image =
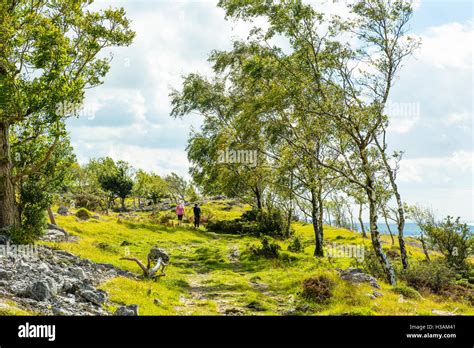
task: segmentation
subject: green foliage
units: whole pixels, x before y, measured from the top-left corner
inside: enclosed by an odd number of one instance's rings
[[[117,197],[121,198],[122,202],[122,210],[126,209],[125,208],[125,199],[131,192],[133,188],[133,181],[131,177],[133,175],[131,174],[132,168],[127,162],[119,161],[115,164],[112,160],[111,166],[109,166],[107,171],[100,173],[98,179],[102,189],[110,193],[112,197]]]
[[[232,220],[218,220],[209,222],[207,226],[208,230],[219,233],[238,234],[247,234],[259,236],[270,236],[276,238],[285,238],[287,235],[287,224],[281,211],[276,209],[264,209],[260,210],[251,210],[243,213],[241,218]]]
[[[81,208],[77,210],[75,214],[76,217],[82,220],[87,220],[91,218],[91,213],[85,208]]]
[[[73,196],[74,202],[75,202],[75,206],[79,208],[84,208],[90,211],[104,210],[104,204],[103,200],[99,197],[93,194],[87,193],[78,193]]]
[[[366,250],[364,253],[364,258],[361,265],[362,267],[366,272],[379,279],[386,279],[386,276],[382,267],[374,251],[372,250]]]
[[[296,253],[304,251],[304,246],[299,236],[295,236],[291,241],[287,249],[292,252],[294,252]]]
[[[333,294],[334,283],[331,279],[326,276],[322,275],[318,275],[304,280],[303,285],[303,290],[301,295],[306,299],[313,301],[317,303],[324,303],[328,301],[332,298]]]
[[[466,268],[466,260],[472,251],[474,244],[474,237],[467,224],[461,223],[459,217],[455,220],[449,216],[440,223],[434,224],[426,227],[426,231],[430,242],[436,250],[440,251],[444,256],[449,264],[459,270]]]
[[[63,193],[70,176],[69,171],[76,159],[62,123],[52,128],[38,126],[30,120],[30,122],[24,122],[13,127],[11,137],[13,142],[12,151],[14,159],[13,163],[18,177],[18,197],[20,221],[20,225],[15,228],[14,238],[17,243],[29,243],[41,235],[46,223],[45,210],[52,205],[53,195]],[[35,135],[35,141],[25,141]]]
[[[163,198],[167,195],[167,182],[158,175],[154,173],[148,173],[142,170],[138,170],[135,176],[134,186],[133,193],[136,197],[148,199],[152,201],[155,205]]]
[[[181,202],[186,200],[186,194],[189,189],[189,184],[184,178],[180,176],[175,173],[170,173],[172,174],[167,175],[164,179],[166,183],[167,191],[171,197],[175,202]]]
[[[435,293],[439,293],[448,288],[455,278],[455,273],[444,261],[438,260],[431,262],[412,262],[412,265],[401,273],[401,277],[406,281],[408,285],[420,291],[424,291],[428,290]]]
[[[171,212],[166,212],[164,213],[159,215],[158,218],[158,222],[162,224],[167,224],[168,222],[173,220],[176,219],[176,214],[175,214]]]
[[[396,293],[399,294],[400,294],[407,298],[416,299],[420,299],[421,297],[420,293],[411,287],[400,284],[397,286],[392,288],[391,290]]]
[[[264,257],[268,259],[275,259],[279,257],[281,246],[272,239],[271,237],[266,236],[264,237],[263,237],[259,245],[256,246],[254,245],[250,247],[250,250],[253,255],[253,256],[260,257]]]

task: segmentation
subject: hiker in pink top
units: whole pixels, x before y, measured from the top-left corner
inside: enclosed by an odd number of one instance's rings
[[[184,216],[184,207],[182,203],[181,203],[177,205],[176,209],[176,213],[178,217],[178,226],[181,225],[183,216]]]

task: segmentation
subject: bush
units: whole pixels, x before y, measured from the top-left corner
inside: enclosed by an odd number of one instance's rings
[[[84,208],[80,208],[80,209],[76,211],[75,216],[82,220],[87,220],[91,218],[91,214],[88,210]]]
[[[158,216],[158,222],[162,224],[166,224],[170,221],[175,219],[176,217],[177,216],[173,213],[169,212],[165,212],[165,213]]]
[[[268,237],[264,237],[261,241],[261,245],[256,247],[257,246],[252,246],[250,249],[253,255],[256,256],[262,256],[269,259],[274,259],[278,258],[280,249],[281,249],[280,245],[275,242],[275,241]]]
[[[364,258],[361,265],[364,270],[371,275],[379,279],[386,279],[386,276],[381,264],[374,251],[372,250],[366,250],[364,254]]]
[[[430,243],[443,254],[449,264],[457,269],[466,269],[466,260],[469,255],[471,249],[474,245],[474,238],[467,224],[461,223],[459,216],[455,221],[452,217],[448,216],[443,222],[425,227]]]
[[[252,229],[251,224],[245,224],[239,220],[217,220],[208,222],[207,227],[208,230],[214,232],[228,234],[242,234],[246,231],[251,231]]]
[[[218,233],[237,234],[247,234],[259,236],[261,235],[265,236],[266,235],[276,238],[282,238],[287,237],[287,233],[286,222],[282,214],[279,210],[273,209],[268,211],[264,210],[259,211],[255,210],[251,210],[244,213],[240,219],[210,221],[207,226],[208,230]]]
[[[334,285],[333,281],[329,278],[323,275],[318,275],[304,280],[303,284],[303,288],[302,295],[305,299],[313,301],[317,303],[323,303],[328,301],[333,295],[333,291]]]
[[[295,252],[295,253],[302,252],[304,249],[304,247],[300,237],[296,236],[291,241],[287,249],[288,251]]]
[[[416,299],[420,299],[421,297],[420,293],[414,289],[408,286],[401,285],[395,286],[397,287],[392,288],[392,291],[398,294],[400,294],[407,298]]]
[[[432,262],[426,262],[412,263],[409,269],[401,271],[401,277],[406,281],[408,285],[419,291],[431,290],[430,291],[438,294],[443,290],[447,289],[454,280],[455,278],[455,273],[449,268],[445,262],[436,260]]]
[[[30,244],[42,234],[46,225],[46,215],[45,211],[52,201],[51,195],[47,192],[44,189],[39,178],[31,177],[21,184],[19,197],[20,199],[19,206],[21,213],[21,217],[20,226],[10,228],[8,233],[13,244]]]
[[[104,205],[102,200],[95,195],[87,193],[81,193],[74,195],[73,199],[75,203],[75,206],[79,208],[84,208],[90,211],[104,210],[103,207]]]

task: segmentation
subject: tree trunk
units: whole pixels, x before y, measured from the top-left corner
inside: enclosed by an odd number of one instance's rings
[[[260,191],[258,187],[256,187],[255,192],[254,190],[256,197],[257,205],[257,209],[261,210],[262,208],[262,200]]]
[[[125,197],[121,198],[121,207],[122,211],[125,211]]]
[[[382,209],[385,223],[389,232],[389,233],[391,237],[392,244],[393,246],[395,242],[394,241],[394,237],[392,233],[391,229],[388,222],[387,215],[385,208],[383,207]]]
[[[373,177],[369,167],[369,163],[364,148],[360,146],[359,151],[360,157],[362,161],[363,170],[366,178],[366,191],[369,208],[369,216],[371,240],[376,255],[384,271],[388,282],[392,285],[396,285],[396,276],[392,264],[384,252],[380,240],[380,235],[377,224],[377,201]]]
[[[330,212],[329,209],[330,208],[326,208],[328,218],[328,222],[330,226],[332,225]]]
[[[364,224],[363,222],[362,215],[363,205],[361,204],[359,204],[359,213],[358,218],[361,228],[361,230],[363,238],[367,238],[367,237]]]
[[[385,148],[381,146],[376,136],[375,138],[375,142],[380,152],[383,161],[397,202],[398,212],[397,226],[398,232],[398,237],[401,257],[403,268],[406,269],[409,267],[408,258],[406,247],[404,239],[404,229],[405,221],[403,203],[400,196],[396,182],[394,172],[387,159],[385,152]]]
[[[56,225],[57,225],[55,219],[54,215],[50,206],[48,206],[47,210],[50,221],[51,224]]]
[[[319,207],[317,199],[315,190],[311,188],[311,214],[313,227],[315,235],[315,247],[314,256],[319,257],[324,257],[323,243],[322,236],[322,227],[319,223],[320,219]]]
[[[398,237],[401,257],[403,269],[408,269],[409,265],[407,252],[405,243],[404,238],[404,229],[405,221],[403,205],[400,195],[398,191],[398,188],[394,180],[391,179],[392,183],[392,187],[397,201],[398,209],[398,221],[397,225],[398,231]]]
[[[0,123],[0,228],[4,228],[10,226],[19,226],[19,220],[18,207],[15,198],[15,188],[12,179],[12,168],[9,139],[9,125],[6,123]]]
[[[376,255],[386,275],[388,282],[392,285],[396,285],[396,278],[394,270],[389,260],[384,252],[380,242],[380,234],[378,230],[377,221],[376,204],[376,200],[374,190],[371,190],[367,192],[369,204],[369,211],[370,229],[372,244]],[[368,184],[369,188],[372,186]]]
[[[430,262],[430,259],[426,244],[424,237],[423,232],[421,232],[420,238],[421,244],[422,242],[422,247],[425,257],[428,262]]]
[[[321,185],[318,191],[318,207],[319,205],[318,214],[318,220],[320,241],[321,246],[320,247],[322,252],[322,256],[324,256],[323,246],[324,240],[324,219],[323,206],[322,191],[321,193],[322,188]]]

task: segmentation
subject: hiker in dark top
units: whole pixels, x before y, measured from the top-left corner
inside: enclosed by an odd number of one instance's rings
[[[201,210],[197,203],[196,203],[193,209],[194,217],[194,226],[195,228],[199,228],[200,222],[200,218]]]

